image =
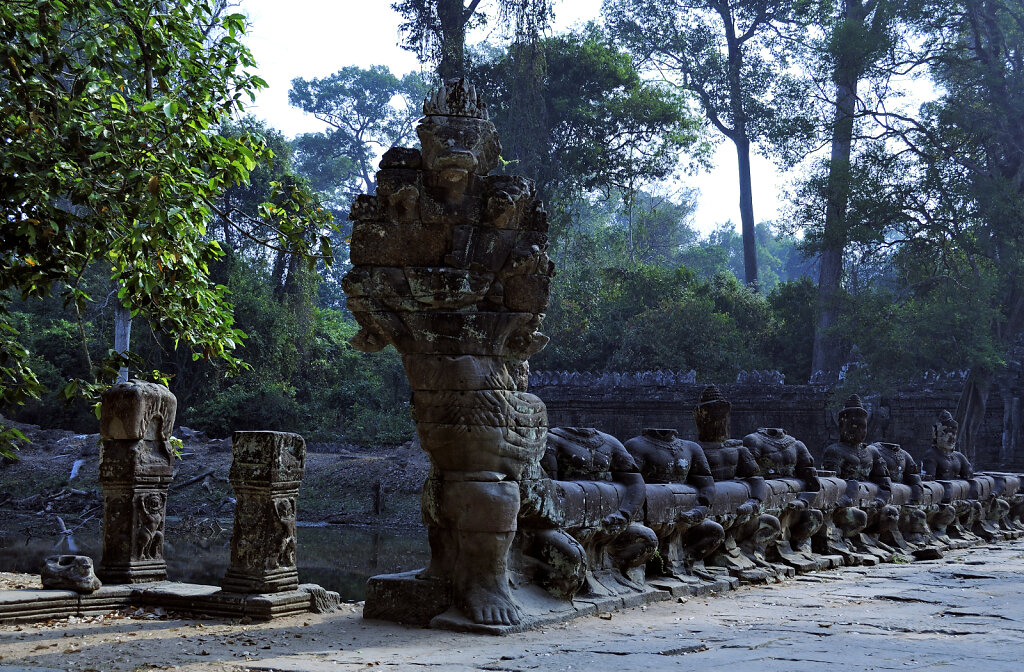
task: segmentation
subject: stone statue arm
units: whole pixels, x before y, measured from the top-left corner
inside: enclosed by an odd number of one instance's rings
[[[937,469],[937,461],[934,453],[934,449],[928,451],[925,456],[922,462],[922,469],[924,473],[924,480],[935,480]]]
[[[646,485],[640,473],[634,472],[616,472],[612,471],[613,481],[623,484],[626,488],[626,492],[617,512],[608,517],[618,516],[622,518],[625,524],[643,518],[643,507],[646,497]]]
[[[972,465],[966,457],[966,456],[958,452],[956,453],[959,464],[959,478],[966,480],[972,478],[974,474]]]
[[[872,455],[872,468],[869,476],[869,480],[877,484],[880,489],[880,493],[884,490],[887,494],[884,497],[880,494],[875,500],[876,505],[883,506],[890,500],[892,487],[891,478],[885,461],[876,449]]]
[[[629,522],[642,518],[642,511],[646,498],[646,485],[634,457],[621,444],[613,446],[610,465],[613,481],[626,485],[626,494],[620,505],[619,513]]]
[[[838,473],[842,472],[843,457],[838,445],[834,444],[826,448],[823,456],[822,469],[828,471],[832,471]]]
[[[872,455],[872,468],[869,474],[869,480],[877,484],[882,488],[891,492],[891,479],[886,462],[876,450]]]
[[[797,452],[797,460],[795,473],[798,478],[804,481],[806,491],[813,492],[818,492],[821,488],[813,457],[804,443],[797,441],[795,445]]]
[[[738,462],[736,472],[737,478],[749,478],[762,476],[760,468],[750,450],[745,446],[742,445],[738,447]]]
[[[702,450],[698,448],[693,451],[691,467],[687,479],[687,483],[694,486],[698,491],[698,504],[702,506],[710,507],[714,500],[715,492],[714,478],[712,476],[709,464]]]
[[[910,486],[911,490],[911,503],[916,503],[920,501],[922,490],[922,482],[919,466],[910,454],[904,451],[905,462],[904,469],[904,484]]]
[[[549,445],[545,453],[541,458],[540,466],[550,479],[558,479],[557,466],[557,459],[554,452]]]

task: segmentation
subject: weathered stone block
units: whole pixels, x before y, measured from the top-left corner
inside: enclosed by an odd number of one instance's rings
[[[167,492],[173,473],[173,454],[169,441],[176,413],[176,400],[166,387],[134,380],[113,386],[103,397],[101,412],[101,446],[99,476],[104,496],[103,555],[96,573],[106,583],[129,583],[163,580],[166,576],[166,562],[162,559]]]
[[[76,555],[59,555],[46,558],[41,569],[41,581],[45,589],[73,590],[80,593],[91,593],[99,589],[102,584],[94,573],[92,559],[86,556]]]
[[[233,529],[230,564],[222,583],[223,590],[239,593],[269,593],[298,590],[298,576],[296,561],[296,511],[298,492],[304,469],[305,445],[303,438],[297,434],[259,431],[255,432],[235,432],[232,439],[233,459],[230,476],[236,497],[235,521]]]
[[[176,413],[176,398],[165,386],[134,379],[128,382],[115,385],[102,396],[100,434],[107,439],[156,440],[169,440],[173,429]]]

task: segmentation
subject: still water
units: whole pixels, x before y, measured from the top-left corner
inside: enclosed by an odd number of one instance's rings
[[[340,593],[343,600],[364,600],[366,579],[377,574],[398,572],[424,567],[429,558],[425,529],[377,529],[330,526],[326,527],[299,527],[298,532],[298,565],[300,582],[317,584]],[[101,555],[102,543],[99,528],[81,530],[68,539],[50,536],[26,538],[26,533],[15,525],[13,530],[0,530],[0,571],[38,573],[45,557],[58,553],[73,553],[90,556],[97,564]],[[228,565],[230,553],[230,531],[206,538],[167,531],[164,554],[168,564],[168,580],[218,585]]]

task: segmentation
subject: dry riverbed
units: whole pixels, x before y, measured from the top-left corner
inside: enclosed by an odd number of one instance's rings
[[[393,447],[322,446],[311,444],[298,504],[299,521],[395,527],[420,526],[419,493],[428,468],[427,456],[415,444]],[[0,531],[11,532],[12,523],[5,524],[7,514],[36,516],[40,532],[56,532],[102,518],[101,491],[98,482],[99,434],[83,435],[61,430],[45,430],[4,420],[22,430],[32,441],[18,450],[18,460],[0,463]],[[185,444],[175,465],[175,476],[168,501],[168,515],[188,526],[215,518],[231,520],[233,513],[233,494],[227,477],[231,462],[230,441],[211,439],[202,434],[179,429]]]

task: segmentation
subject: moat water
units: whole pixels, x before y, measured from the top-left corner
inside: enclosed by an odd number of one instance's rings
[[[340,593],[343,600],[356,601],[364,599],[366,580],[373,575],[403,571],[425,567],[429,556],[425,529],[356,528],[339,526],[303,527],[298,528],[298,565],[300,582],[317,584]],[[38,573],[45,557],[60,553],[72,553],[91,556],[97,565],[103,548],[99,527],[80,530],[70,537],[52,536],[30,536],[28,530],[33,528],[25,525],[4,526],[12,529],[0,530],[0,571]],[[168,580],[218,585],[229,563],[231,533],[228,529],[219,534],[191,533],[169,530],[166,535],[164,552],[168,567]]]

